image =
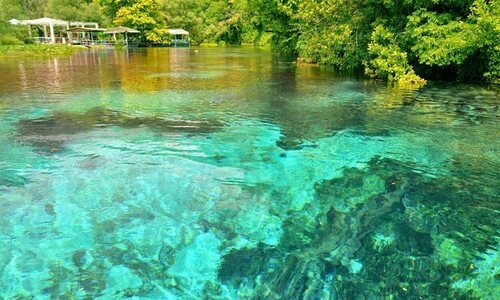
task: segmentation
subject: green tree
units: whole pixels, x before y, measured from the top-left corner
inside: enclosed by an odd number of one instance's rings
[[[48,0],[46,9],[46,16],[67,20],[97,22],[103,25],[107,24],[109,22],[107,18],[103,15],[102,10],[100,6],[97,2],[90,0]]]
[[[139,1],[136,0],[94,0],[94,2],[98,3],[100,6],[103,13],[111,19],[114,19],[116,16],[118,11],[123,7],[131,6],[132,5],[137,2]]]
[[[166,17],[167,22],[170,28],[182,28],[190,32],[190,37],[193,44],[198,45],[210,39],[210,36],[205,11],[207,4],[206,2],[195,0],[163,0],[162,7],[162,11]]]
[[[476,24],[476,29],[478,45],[481,49],[480,51],[486,56],[485,60],[489,63],[483,76],[493,81],[500,81],[500,43],[499,45],[500,37],[500,1],[496,0],[492,1],[479,0],[474,2],[472,9],[472,13],[470,17],[471,21]]]
[[[28,32],[26,26],[13,26],[7,22],[11,19],[25,19],[42,16],[45,8],[45,1],[40,0],[38,1],[33,0],[29,1],[9,0],[0,0],[0,7],[2,8],[0,11],[0,44],[19,44],[24,42],[22,41],[27,41]]]
[[[117,25],[129,26],[140,31],[144,39],[153,42],[169,42],[169,37],[166,25],[166,16],[159,10],[160,6],[158,0],[138,0],[128,6],[123,6],[117,10],[116,15],[113,22]]]
[[[232,45],[238,45],[242,43],[242,34],[244,30],[243,21],[243,11],[247,1],[241,0],[216,0],[214,1],[208,1],[205,9],[206,13],[206,23],[208,26],[208,32],[212,37],[213,40],[217,42],[223,42]]]
[[[26,17],[31,19],[32,18],[38,18],[43,17],[44,14],[46,9],[47,3],[48,0],[22,0],[20,1],[19,1]]]
[[[256,30],[258,34],[255,40],[259,40],[264,34],[271,34],[270,42],[275,52],[287,58],[295,58],[297,53],[297,43],[299,36],[299,30],[298,26],[299,18],[297,15],[297,0],[248,0],[246,17],[248,26]]]
[[[247,26],[245,15],[247,4],[247,0],[163,0],[163,11],[167,17],[167,23],[172,27],[183,28],[190,32],[191,38],[194,44],[200,44],[203,42],[212,42],[225,43],[231,45],[238,45],[244,42],[244,37],[247,30],[252,30],[252,26]]]
[[[290,0],[248,0],[253,13],[250,18],[250,23],[261,32],[273,32],[273,43],[277,49],[288,49],[297,53],[299,61],[332,65],[341,70],[351,71],[364,70],[369,76],[397,81],[422,83],[417,74],[427,77],[475,79],[481,77],[493,80],[498,80],[500,55],[498,46],[500,21],[500,0],[351,0],[318,0],[312,1]]]

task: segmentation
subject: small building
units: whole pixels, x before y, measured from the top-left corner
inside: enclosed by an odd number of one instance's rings
[[[78,45],[90,46],[98,44],[102,45],[106,45],[106,41],[102,40],[99,35],[103,33],[105,29],[99,28],[75,27],[67,30],[69,44]]]
[[[113,40],[116,44],[117,39],[117,35],[122,35],[124,43],[127,47],[137,47],[139,44],[139,38],[138,34],[140,34],[140,31],[130,28],[123,26],[119,26],[117,27],[111,28],[104,30],[104,34],[112,35]]]
[[[118,41],[122,40],[124,45],[128,47],[134,47],[139,45],[139,40],[138,35],[140,31],[130,28],[122,26],[108,29],[100,28],[93,28],[77,27],[66,30],[71,38],[71,43],[76,45],[93,46],[99,45],[106,46],[115,46]]]
[[[98,23],[93,22],[71,21],[61,20],[49,18],[41,18],[32,20],[20,20],[12,19],[8,22],[13,25],[23,25],[28,26],[29,37],[36,43],[49,43],[53,44],[58,43],[91,46],[99,45],[108,46],[114,46],[119,40],[123,40],[123,44],[128,47],[139,46],[139,39],[138,35],[140,31],[128,27],[120,26],[108,29],[100,28]],[[37,28],[43,29],[43,37],[33,36],[37,34],[33,30]],[[57,29],[57,27],[63,27],[63,29]],[[121,34],[122,39],[118,38]],[[50,30],[50,37],[48,30]]]
[[[29,36],[34,42],[41,43],[66,43],[67,39],[72,40],[66,31],[72,26],[79,26],[83,28],[89,27],[97,29],[99,27],[98,23],[92,22],[70,21],[48,18],[44,17],[44,18],[35,19],[31,20],[22,20],[12,19],[8,22],[13,25],[23,25],[28,26],[28,30]],[[33,28],[40,28],[43,32],[43,37],[33,36]],[[57,27],[63,27],[63,30],[56,30]]]
[[[168,33],[173,37],[171,41],[170,45],[174,47],[186,47],[190,46],[190,43],[189,32],[183,29],[168,29]]]

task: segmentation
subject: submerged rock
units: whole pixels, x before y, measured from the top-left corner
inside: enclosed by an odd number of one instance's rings
[[[176,254],[175,261],[168,270],[168,275],[178,278],[182,288],[192,292],[196,291],[200,292],[204,284],[214,278],[220,262],[221,255],[219,249],[221,243],[215,234],[210,232],[204,233],[198,235],[191,244],[179,250]]]
[[[22,186],[28,183],[28,179],[27,179],[23,176],[17,174],[13,172],[9,171],[2,170],[0,173],[0,186]]]
[[[46,205],[45,203],[44,209],[47,214],[53,216],[57,215],[56,214],[54,206],[55,205],[51,203],[47,203]]]
[[[81,268],[87,261],[86,257],[85,259],[86,253],[86,251],[84,250],[77,250],[72,256],[72,260],[74,264],[76,267]]]
[[[477,297],[479,299],[497,299],[500,294],[500,286],[499,282],[500,276],[500,258],[499,254],[500,244],[498,244],[492,248],[487,250],[486,253],[480,254],[478,258],[474,260],[474,264],[469,265],[469,269],[474,271],[473,273],[466,277],[454,282],[452,286],[460,296],[469,295],[473,297]]]
[[[395,178],[393,181],[391,189],[386,189],[384,180],[374,174],[366,173],[356,168],[353,168],[345,170],[345,176],[321,182],[315,186],[318,196],[321,201],[327,201],[337,212],[346,213],[355,209],[358,204],[362,204],[371,198],[382,193],[386,190],[389,192],[394,192],[398,188]]]
[[[82,114],[66,112],[56,112],[51,116],[34,119],[27,119],[19,121],[17,132],[17,140],[26,141],[49,150],[59,150],[63,144],[67,141],[73,140],[75,135],[93,130],[100,127],[119,126],[125,128],[132,128],[147,127],[160,133],[176,133],[199,134],[209,133],[218,130],[225,125],[224,123],[216,120],[193,120],[169,119],[156,116],[136,116],[123,112],[101,107],[95,107]]]
[[[162,265],[166,268],[169,268],[175,261],[175,252],[176,254],[175,248],[168,243],[164,242],[160,250],[158,255],[158,259]]]
[[[234,249],[222,257],[222,261],[218,271],[218,277],[223,282],[231,282],[236,285],[238,285],[246,278],[253,278],[263,272],[267,271],[266,268],[269,253],[261,247],[250,249],[246,248],[240,249]]]
[[[352,259],[348,264],[348,266],[350,273],[355,274],[359,273],[362,269],[363,268],[363,264],[358,260],[356,259]]]
[[[106,288],[113,293],[124,290],[129,289],[134,289],[140,287],[143,283],[142,279],[128,268],[123,265],[119,265],[111,268],[108,273],[106,279]]]
[[[84,170],[94,170],[105,163],[106,163],[105,159],[102,157],[97,155],[93,155],[81,160],[77,163],[77,167]]]

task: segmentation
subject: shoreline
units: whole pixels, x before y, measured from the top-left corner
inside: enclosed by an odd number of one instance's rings
[[[64,56],[68,56],[78,51],[85,50],[88,48],[82,46],[66,45],[62,45],[58,44],[54,45],[50,44],[26,44],[22,45],[0,45],[0,57],[26,57],[30,58],[35,57],[49,57]]]

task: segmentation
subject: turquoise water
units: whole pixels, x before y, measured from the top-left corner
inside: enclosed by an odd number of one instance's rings
[[[422,90],[397,89],[384,83],[339,76],[324,68],[277,63],[268,51],[249,48],[203,49],[195,53],[194,49],[139,49],[128,52],[99,51],[80,52],[69,58],[38,60],[5,60],[0,62],[0,299],[254,299],[415,299],[470,298],[493,299],[499,295],[499,253],[499,90],[495,87],[452,83],[431,83]]]

